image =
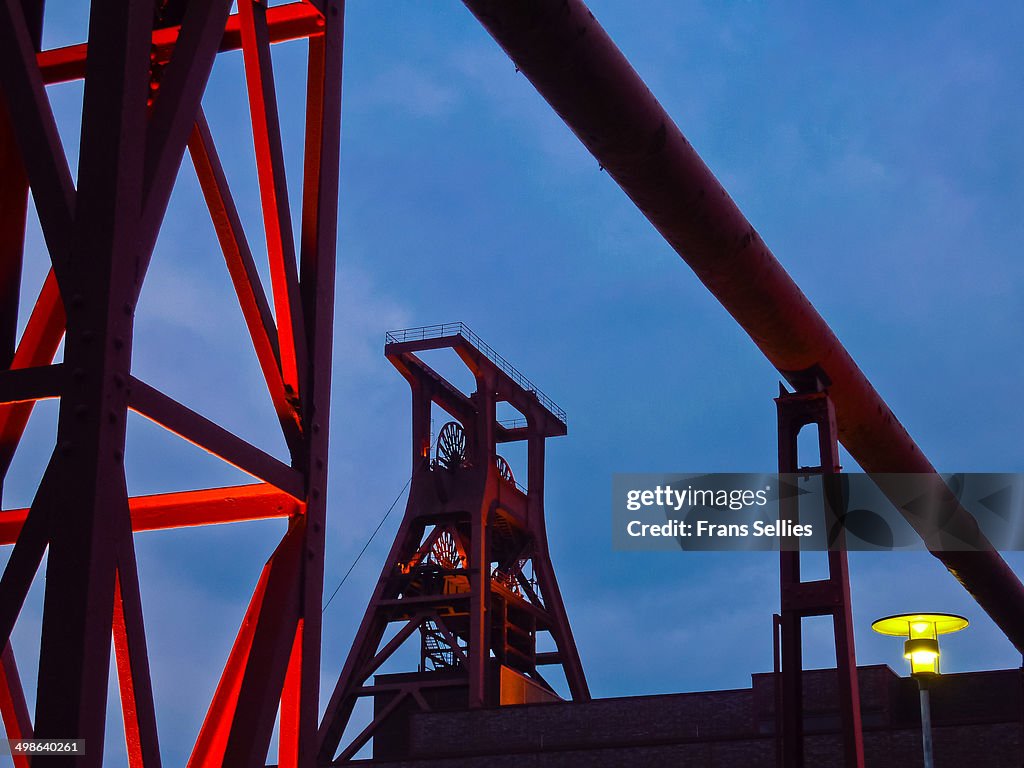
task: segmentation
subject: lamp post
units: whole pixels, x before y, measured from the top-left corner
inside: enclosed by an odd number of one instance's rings
[[[881,618],[872,623],[872,629],[880,634],[907,638],[904,644],[904,657],[910,661],[912,677],[918,681],[920,696],[924,768],[934,768],[929,692],[930,682],[940,674],[939,663],[940,651],[937,636],[962,630],[968,626],[968,620],[961,616],[949,614],[918,613],[895,615]]]

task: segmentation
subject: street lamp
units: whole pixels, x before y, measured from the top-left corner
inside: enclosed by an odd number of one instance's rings
[[[924,760],[924,768],[934,768],[933,758],[929,690],[929,682],[940,674],[939,665],[940,650],[937,636],[962,630],[968,626],[968,620],[961,616],[949,614],[918,613],[895,615],[881,618],[872,623],[872,629],[880,634],[907,638],[904,644],[904,656],[911,662],[911,675],[919,684]]]

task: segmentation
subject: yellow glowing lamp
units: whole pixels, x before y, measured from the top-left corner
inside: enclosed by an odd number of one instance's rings
[[[928,613],[891,615],[872,622],[872,629],[880,634],[907,638],[904,644],[904,655],[911,663],[912,675],[916,677],[938,675],[940,651],[937,636],[959,631],[967,627],[969,623],[967,619],[959,615]]]

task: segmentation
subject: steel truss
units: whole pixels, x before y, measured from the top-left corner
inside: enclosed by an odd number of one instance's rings
[[[0,467],[5,475],[37,400],[60,399],[56,446],[30,508],[0,514],[0,540],[15,545],[0,582],[0,709],[9,737],[82,738],[88,744],[85,758],[49,757],[51,764],[102,765],[111,641],[113,645],[130,766],[161,765],[133,531],[287,517],[288,529],[260,576],[189,760],[189,766],[264,765],[276,717],[280,709],[280,766],[312,765],[316,751],[340,128],[343,0],[310,0],[267,8],[263,1],[241,0],[232,16],[230,0],[139,2],[93,0],[86,43],[41,52],[42,0],[0,0],[0,366]],[[198,178],[290,456],[286,464],[131,375],[131,357],[136,303],[186,148]],[[270,269],[273,305],[264,290],[200,101],[218,52],[242,50],[253,138]],[[258,484],[129,498],[123,464],[128,410],[134,411],[257,478]],[[308,40],[305,152],[299,240],[292,231],[270,45],[288,39]],[[9,638],[44,554],[48,553],[35,717],[29,716]],[[31,191],[52,265],[20,339],[16,335],[28,197]],[[46,85],[84,77],[80,156],[75,186],[46,92]],[[63,362],[53,361],[63,339]]]
[[[546,438],[567,434],[564,413],[461,323],[388,333],[385,355],[407,380],[412,390],[412,477],[406,511],[324,715],[321,731],[321,764],[348,762],[372,739],[374,758],[400,759],[405,756],[408,718],[415,711],[468,709],[559,698],[539,668],[561,667],[573,700],[589,700],[589,691],[548,551],[544,510],[544,459]],[[477,391],[467,397],[415,353],[440,348],[452,348],[474,376]],[[380,676],[381,667],[418,631],[421,656],[417,672]],[[527,449],[527,487],[517,484],[508,463],[496,452],[501,443],[524,441]],[[374,719],[350,738],[345,736],[357,700],[374,698]],[[454,419],[440,427],[431,461],[431,408],[435,405]],[[497,404],[507,402],[526,418],[510,423],[497,421]],[[537,651],[537,635],[548,632],[557,650],[546,653]],[[386,633],[391,625],[401,625],[391,638]]]

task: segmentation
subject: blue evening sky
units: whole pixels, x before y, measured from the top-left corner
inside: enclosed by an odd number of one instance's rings
[[[770,554],[616,554],[610,536],[610,476],[623,471],[771,471],[776,461],[774,403],[779,376],[458,1],[350,0],[347,19],[329,526],[325,592],[331,593],[410,475],[408,387],[381,355],[385,330],[463,320],[569,412],[569,435],[548,444],[547,511],[551,550],[592,692],[607,696],[746,687],[751,673],[771,669],[771,615],[777,608],[777,558]],[[1024,177],[1024,59],[1020,47],[1024,8],[1018,3],[788,3],[591,0],[592,10],[938,468],[944,471],[1019,471],[1024,417],[1015,402],[1024,373],[1024,269],[1020,255]],[[190,163],[186,158],[137,313],[135,374],[281,457],[285,451]],[[263,562],[284,530],[281,522],[138,535],[136,539],[165,762],[184,763]],[[925,554],[853,554],[851,565],[859,663],[887,663],[904,674],[898,641],[873,636],[869,621],[886,613],[922,609],[962,612],[973,626],[944,643],[947,671],[1019,666],[1021,657],[937,561]],[[265,259],[240,53],[219,58],[204,104],[258,259]],[[129,429],[129,489],[141,493],[246,482],[246,477],[136,417]],[[402,500],[323,617],[323,700],[330,693],[404,507]],[[274,49],[294,208],[298,208],[305,48],[296,42]],[[28,505],[53,441],[56,404],[39,406],[8,480],[4,508]],[[43,579],[40,574],[15,633],[15,648],[29,689],[34,681]],[[50,88],[72,169],[76,162],[80,83]],[[84,40],[85,10],[53,2],[47,11],[47,47]],[[834,664],[827,622],[806,623],[807,666]],[[45,257],[36,223],[32,223],[25,301],[43,279]],[[123,749],[118,717],[111,717],[109,746],[115,765]]]

